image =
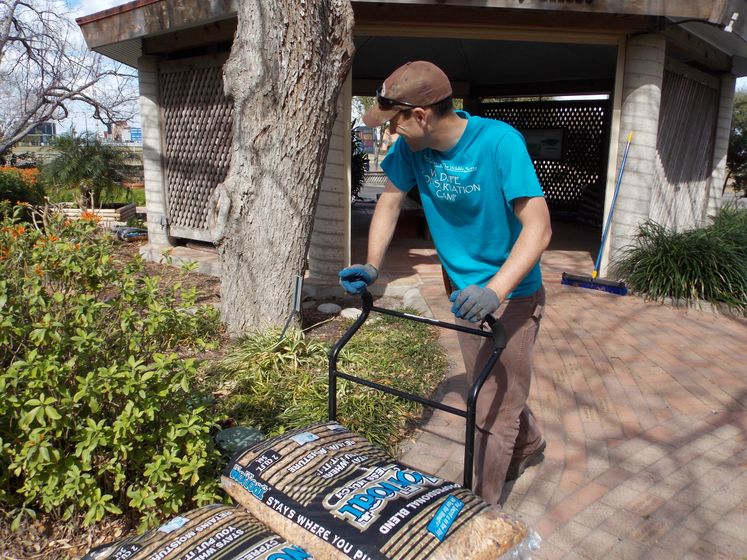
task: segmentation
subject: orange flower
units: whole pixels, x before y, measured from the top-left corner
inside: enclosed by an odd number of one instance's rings
[[[36,247],[40,247],[45,245],[48,243],[53,243],[59,240],[58,236],[53,235],[52,235],[45,237],[41,237],[35,242],[34,246]]]
[[[8,166],[0,167],[0,172],[6,172],[15,173],[19,175],[23,181],[27,186],[32,186],[37,183],[40,172],[37,168],[17,168]]]
[[[101,221],[101,217],[95,213],[87,210],[81,213],[80,218],[83,221],[89,221],[97,223]]]
[[[40,265],[36,264],[33,269],[36,274],[40,276],[44,275],[44,272]]]

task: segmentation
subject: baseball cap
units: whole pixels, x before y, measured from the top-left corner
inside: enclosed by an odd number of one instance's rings
[[[364,114],[362,120],[368,126],[374,127],[382,125],[399,112],[408,108],[425,107],[436,104],[452,95],[452,87],[447,76],[439,67],[428,61],[411,61],[396,69],[384,82],[376,93],[377,103]]]

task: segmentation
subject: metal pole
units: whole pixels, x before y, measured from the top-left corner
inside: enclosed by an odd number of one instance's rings
[[[351,327],[345,332],[343,336],[331,349],[329,355],[329,377],[328,410],[329,420],[336,420],[337,410],[337,399],[336,395],[337,389],[337,360],[342,349],[363,324],[369,315],[372,305],[372,296],[367,291],[362,294],[362,310],[361,314]]]
[[[479,394],[488,376],[492,371],[507,343],[506,334],[502,324],[489,315],[486,320],[491,328],[494,341],[494,349],[471,388],[467,401],[465,437],[464,469],[463,484],[465,488],[471,489],[472,485],[474,458],[474,443],[476,423],[476,411]]]

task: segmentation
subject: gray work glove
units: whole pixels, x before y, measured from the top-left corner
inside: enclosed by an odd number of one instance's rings
[[[492,289],[488,288],[482,288],[473,284],[462,290],[455,291],[450,295],[449,300],[453,303],[451,311],[457,318],[461,318],[473,323],[484,320],[487,315],[497,310],[501,303],[500,299]]]
[[[338,274],[341,286],[350,294],[359,294],[363,292],[367,286],[371,285],[379,276],[378,270],[372,264],[355,264],[340,271]]]

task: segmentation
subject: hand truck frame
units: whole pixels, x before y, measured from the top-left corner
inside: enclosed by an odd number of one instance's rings
[[[491,329],[491,333],[477,328],[471,328],[434,319],[374,306],[372,296],[367,290],[361,294],[362,300],[362,312],[358,318],[331,349],[329,355],[329,381],[328,414],[330,420],[335,421],[337,414],[337,379],[340,378],[437,409],[466,419],[463,487],[472,489],[476,408],[479,394],[488,376],[505,348],[507,340],[505,331],[499,321],[490,315],[485,319]],[[493,339],[494,347],[492,352],[470,389],[465,410],[454,407],[391,387],[342,372],[337,369],[337,363],[340,352],[367,319],[372,311],[400,318],[428,324],[439,327]]]

